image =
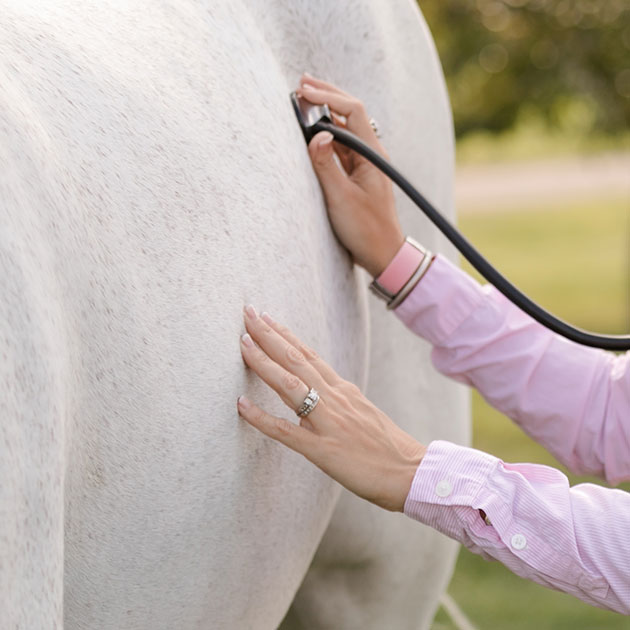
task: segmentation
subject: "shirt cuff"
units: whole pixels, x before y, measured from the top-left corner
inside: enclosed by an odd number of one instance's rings
[[[609,587],[605,578],[588,570],[581,561],[571,509],[562,503],[568,503],[568,480],[560,472],[545,466],[532,464],[504,464],[500,459],[477,450],[443,441],[434,441],[429,446],[412,482],[403,510],[406,515],[428,525],[463,544],[472,551],[499,560],[517,574],[545,585],[576,594],[575,589],[601,599],[607,597]],[[489,518],[491,525],[480,515],[480,508]]]
[[[424,523],[461,542],[467,529],[489,529],[479,512],[479,497],[483,492],[488,478],[502,462],[500,459],[472,448],[460,446],[445,441],[437,440],[429,444],[425,455],[417,470],[403,508],[405,515]]]
[[[406,326],[435,345],[441,345],[486,298],[487,289],[482,286],[439,253],[422,279],[399,306],[393,311]]]

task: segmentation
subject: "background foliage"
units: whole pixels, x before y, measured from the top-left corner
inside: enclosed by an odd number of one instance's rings
[[[551,127],[586,135],[596,133],[614,134],[630,125],[630,0],[417,0],[433,34],[444,69],[454,112],[456,134],[459,138],[474,130],[482,129],[500,132],[532,119]]]

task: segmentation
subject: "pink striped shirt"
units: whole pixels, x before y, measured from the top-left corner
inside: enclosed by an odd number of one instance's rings
[[[496,408],[507,415],[573,471],[599,475],[614,483],[630,479],[630,354],[619,356],[569,342],[544,328],[515,307],[491,286],[482,286],[439,255],[427,273],[394,312],[407,326],[433,344],[432,361],[439,371],[478,390]],[[452,537],[474,552],[499,561],[519,576],[573,595],[590,604],[630,615],[630,493],[586,483],[570,487],[566,476],[556,469],[536,464],[508,464],[488,454],[444,441],[433,441],[418,468],[404,506],[407,515]]]

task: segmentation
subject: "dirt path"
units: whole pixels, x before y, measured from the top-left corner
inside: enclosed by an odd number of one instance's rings
[[[501,164],[493,164],[458,167],[456,179],[456,202],[459,213],[521,209],[529,206],[534,207],[555,202],[570,202],[577,199],[608,198],[624,198],[628,200],[628,209],[630,213],[630,153],[610,153],[589,157],[557,159],[547,161]]]

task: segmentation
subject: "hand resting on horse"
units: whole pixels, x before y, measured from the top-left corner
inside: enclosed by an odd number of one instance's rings
[[[426,449],[365,398],[357,386],[343,379],[313,350],[305,345],[286,327],[276,322],[265,312],[260,317],[251,305],[243,309],[247,333],[241,339],[241,351],[246,364],[271,387],[292,410],[297,410],[312,386],[322,397],[311,413],[301,419],[299,425],[271,415],[243,397],[239,398],[238,411],[245,420],[264,433],[300,453],[352,492],[388,510],[401,512],[415,473]]]

